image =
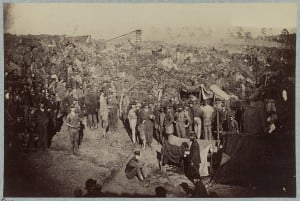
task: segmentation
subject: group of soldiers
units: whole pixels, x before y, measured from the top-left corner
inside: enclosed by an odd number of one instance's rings
[[[80,85],[75,81],[70,88],[70,80],[62,80],[58,81],[57,77],[50,78],[48,82],[36,79],[34,74],[30,77],[24,79],[16,72],[5,73],[5,144],[8,150],[21,150],[26,151],[47,150],[51,145],[52,138],[61,128],[64,121],[67,124],[70,137],[72,153],[77,154],[79,146],[83,137],[83,131],[86,126],[91,129],[97,129],[99,122],[104,130],[103,136],[105,136],[109,126],[112,132],[116,129],[117,125],[118,115],[117,108],[118,106],[115,93],[109,96],[103,87],[99,92],[92,84]],[[86,116],[86,123],[83,122]]]
[[[131,102],[128,107],[123,110],[123,120],[131,135],[132,142],[133,144],[140,143],[144,147],[151,147],[153,138],[154,136],[159,142],[163,143],[163,140],[167,138],[168,135],[175,135],[181,138],[189,138],[192,132],[197,139],[214,140],[212,129],[213,123],[216,118],[216,113],[218,109],[222,113],[226,111],[225,105],[222,110],[213,107],[210,100],[200,100],[193,97],[190,98],[182,103],[175,102],[171,99],[168,103],[162,104],[158,102],[143,103],[134,101]],[[233,115],[227,115],[227,121],[228,126],[227,131],[239,132],[238,124]],[[220,122],[226,120],[220,117]]]
[[[26,82],[9,82],[12,80],[7,80],[6,84],[4,106],[5,104],[5,146],[11,148],[22,149],[26,151],[39,149],[44,150],[50,147],[52,138],[62,125],[62,117],[59,113],[59,103],[56,99],[55,94],[47,94],[46,89],[42,88],[40,83],[35,83],[32,85]]]

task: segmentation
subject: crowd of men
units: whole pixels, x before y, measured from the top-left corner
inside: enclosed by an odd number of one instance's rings
[[[140,143],[144,147],[151,147],[153,138],[153,135],[161,144],[168,135],[175,135],[181,138],[189,138],[191,132],[196,132],[196,138],[209,140],[213,139],[212,130],[212,122],[215,118],[216,113],[214,108],[210,105],[208,100],[203,101],[202,104],[199,100],[191,98],[190,100],[184,101],[187,103],[178,103],[171,101],[163,105],[158,102],[152,103],[131,102],[127,110],[122,111],[125,113],[124,124],[130,128],[131,132],[131,136],[133,144]]]
[[[112,133],[116,130],[118,118],[118,105],[114,92],[110,96],[104,95],[105,89],[98,90],[89,84],[83,84],[77,80],[72,80],[75,76],[80,77],[78,73],[73,71],[68,73],[69,76],[67,80],[60,80],[56,77],[49,77],[49,80],[37,80],[34,75],[23,80],[16,71],[5,73],[5,143],[7,150],[22,150],[26,151],[47,150],[51,145],[52,138],[61,128],[65,121],[70,135],[72,153],[77,154],[79,145],[80,145],[83,137],[83,132],[86,127],[90,129],[97,129],[99,125],[103,127],[103,135],[105,136],[109,126]]]

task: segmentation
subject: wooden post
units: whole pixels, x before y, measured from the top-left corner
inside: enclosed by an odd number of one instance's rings
[[[217,139],[219,142],[219,132],[220,134],[219,127],[219,111],[217,108]]]
[[[216,113],[217,117],[217,140],[219,140],[219,131],[220,133],[219,128],[219,107],[220,106],[216,105],[216,100],[215,93],[213,97],[214,105],[218,106],[216,108],[217,115]]]

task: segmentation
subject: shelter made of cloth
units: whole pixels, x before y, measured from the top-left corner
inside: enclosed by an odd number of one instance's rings
[[[295,160],[295,146],[293,137],[285,135],[256,135],[234,134],[226,134],[224,137],[223,151],[220,165],[211,180],[211,184],[217,183],[247,186],[252,185],[260,185],[267,186],[274,185],[285,185],[286,182],[290,182],[290,180],[295,174],[295,166],[293,165]]]
[[[200,150],[200,157],[201,161],[199,170],[200,176],[208,176],[209,174],[208,168],[209,162],[208,164],[207,158],[209,150],[215,143],[215,141],[213,140],[207,140],[197,139],[198,144],[199,142]],[[190,148],[192,142],[188,139],[184,138],[180,138],[176,136],[172,135],[170,135],[168,139],[168,140],[171,145],[175,145],[180,146],[183,142],[187,142]]]

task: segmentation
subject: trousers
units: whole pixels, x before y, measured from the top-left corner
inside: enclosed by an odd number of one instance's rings
[[[73,154],[77,154],[78,152],[79,146],[78,142],[79,144],[79,133],[77,129],[70,128],[69,132],[71,145],[71,151]]]
[[[202,126],[201,118],[199,117],[194,117],[194,128],[197,138],[200,139]]]
[[[184,127],[184,123],[182,122],[177,122],[176,124],[176,128],[177,136],[181,138],[186,138],[186,128]]]
[[[96,114],[88,114],[87,117],[87,127],[96,127],[97,125],[97,118]]]
[[[212,140],[212,134],[211,125],[204,125],[204,139],[207,140]]]

